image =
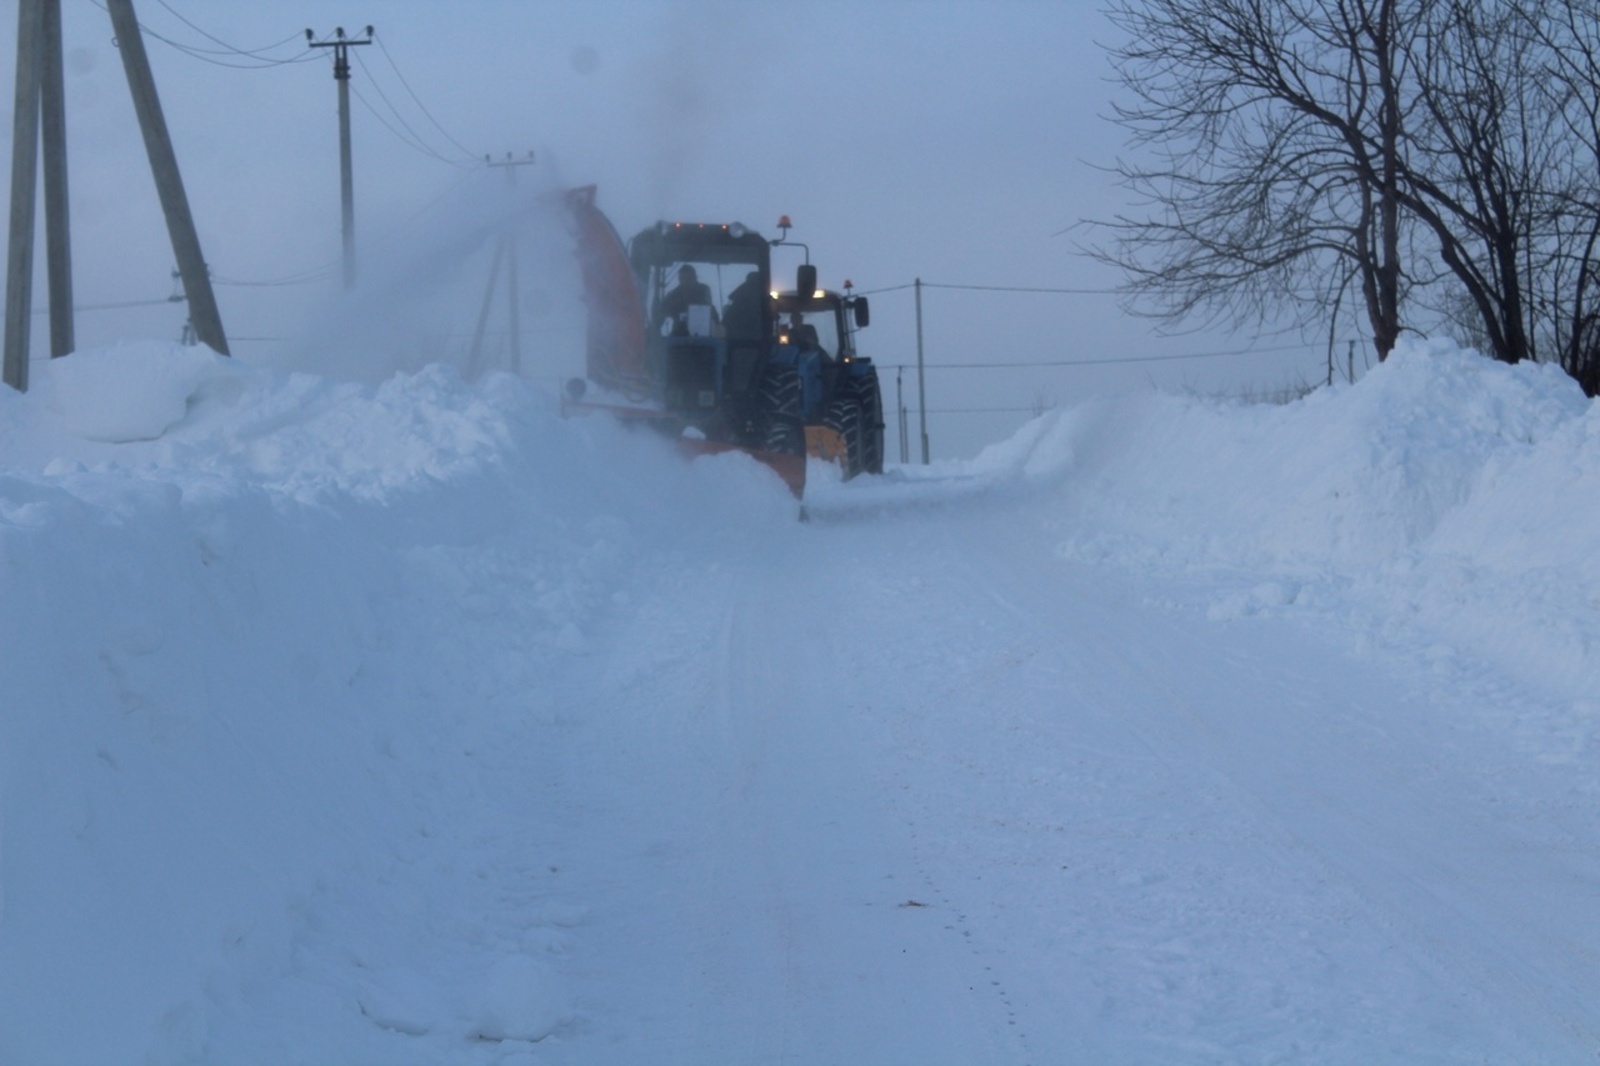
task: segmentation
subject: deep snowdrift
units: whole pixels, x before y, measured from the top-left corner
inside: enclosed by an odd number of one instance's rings
[[[1237,587],[1216,599],[1211,612],[1220,619],[1288,605],[1353,615],[1374,638],[1422,645],[1427,654],[1482,661],[1579,705],[1584,714],[1600,712],[1600,615],[1600,412],[1560,370],[1546,366],[1510,367],[1444,346],[1412,344],[1356,385],[1324,388],[1289,406],[1254,406],[1162,395],[1105,399],[1043,418],[974,464],[1053,480],[1052,501],[1064,526],[1063,553],[1082,559],[1109,559],[1170,578],[1201,571],[1210,579],[1231,574]]]
[[[668,581],[686,619],[718,588],[719,563],[758,542],[820,567],[852,526],[937,525],[948,516],[1017,507],[1053,532],[1062,564],[1104,566],[1175,606],[1198,605],[1217,624],[1255,616],[1318,619],[1358,650],[1432,671],[1487,670],[1532,695],[1507,704],[1508,731],[1534,761],[1593,768],[1600,710],[1600,413],[1556,370],[1499,365],[1452,349],[1407,348],[1362,381],[1276,408],[1165,394],[1110,398],[1047,415],[971,462],[896,469],[873,482],[816,485],[807,525],[769,472],[739,455],[683,463],[660,440],[598,420],[562,420],[552,399],[502,375],[471,385],[438,366],[373,387],[270,374],[192,350],[149,342],[53,360],[31,394],[0,393],[0,1061],[21,1063],[415,1061],[602,1061],[608,1034],[595,990],[576,993],[587,905],[651,888],[600,879],[575,893],[539,855],[562,828],[514,816],[533,807],[594,817],[582,795],[551,798],[517,760],[547,749],[585,719],[599,645],[639,624],[639,588]],[[929,663],[967,643],[958,603],[933,605],[950,613]],[[666,652],[644,642],[626,662],[643,677]],[[712,1062],[715,1042],[662,1058]],[[522,890],[506,893],[504,864],[513,864]],[[638,946],[641,973],[659,963]]]

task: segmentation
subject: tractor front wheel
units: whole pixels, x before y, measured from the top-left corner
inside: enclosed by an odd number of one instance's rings
[[[803,455],[805,451],[805,437],[802,413],[802,388],[800,376],[793,367],[769,366],[763,373],[757,388],[757,400],[762,450],[780,454]]]

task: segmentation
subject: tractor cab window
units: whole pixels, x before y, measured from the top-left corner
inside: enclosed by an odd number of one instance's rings
[[[715,303],[711,286],[706,279],[717,280],[717,267],[713,264],[683,262],[673,266],[663,273],[662,286],[656,306],[655,321],[663,336],[711,336],[716,324]]]
[[[734,340],[761,341],[766,327],[766,295],[759,263],[707,258],[670,261],[652,269],[653,306],[651,324],[660,336],[727,337]]]
[[[816,351],[829,361],[838,357],[840,350],[836,318],[830,309],[808,313],[800,311],[792,311],[784,315],[779,327],[779,344],[794,344],[802,354]]]

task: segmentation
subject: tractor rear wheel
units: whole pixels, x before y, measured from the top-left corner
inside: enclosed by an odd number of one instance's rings
[[[863,391],[857,380],[840,382],[824,411],[822,424],[837,433],[844,446],[843,472],[846,480],[869,469],[868,423],[869,419]]]
[[[855,379],[861,404],[863,428],[862,435],[863,442],[861,472],[873,474],[882,474],[884,461],[884,425],[881,396],[876,370],[870,368],[867,373]]]

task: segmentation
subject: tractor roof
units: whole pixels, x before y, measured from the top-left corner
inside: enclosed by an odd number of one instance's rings
[[[630,243],[630,255],[636,267],[688,259],[703,262],[759,264],[764,267],[770,261],[770,246],[764,237],[737,223],[726,224],[661,222],[638,233]]]

